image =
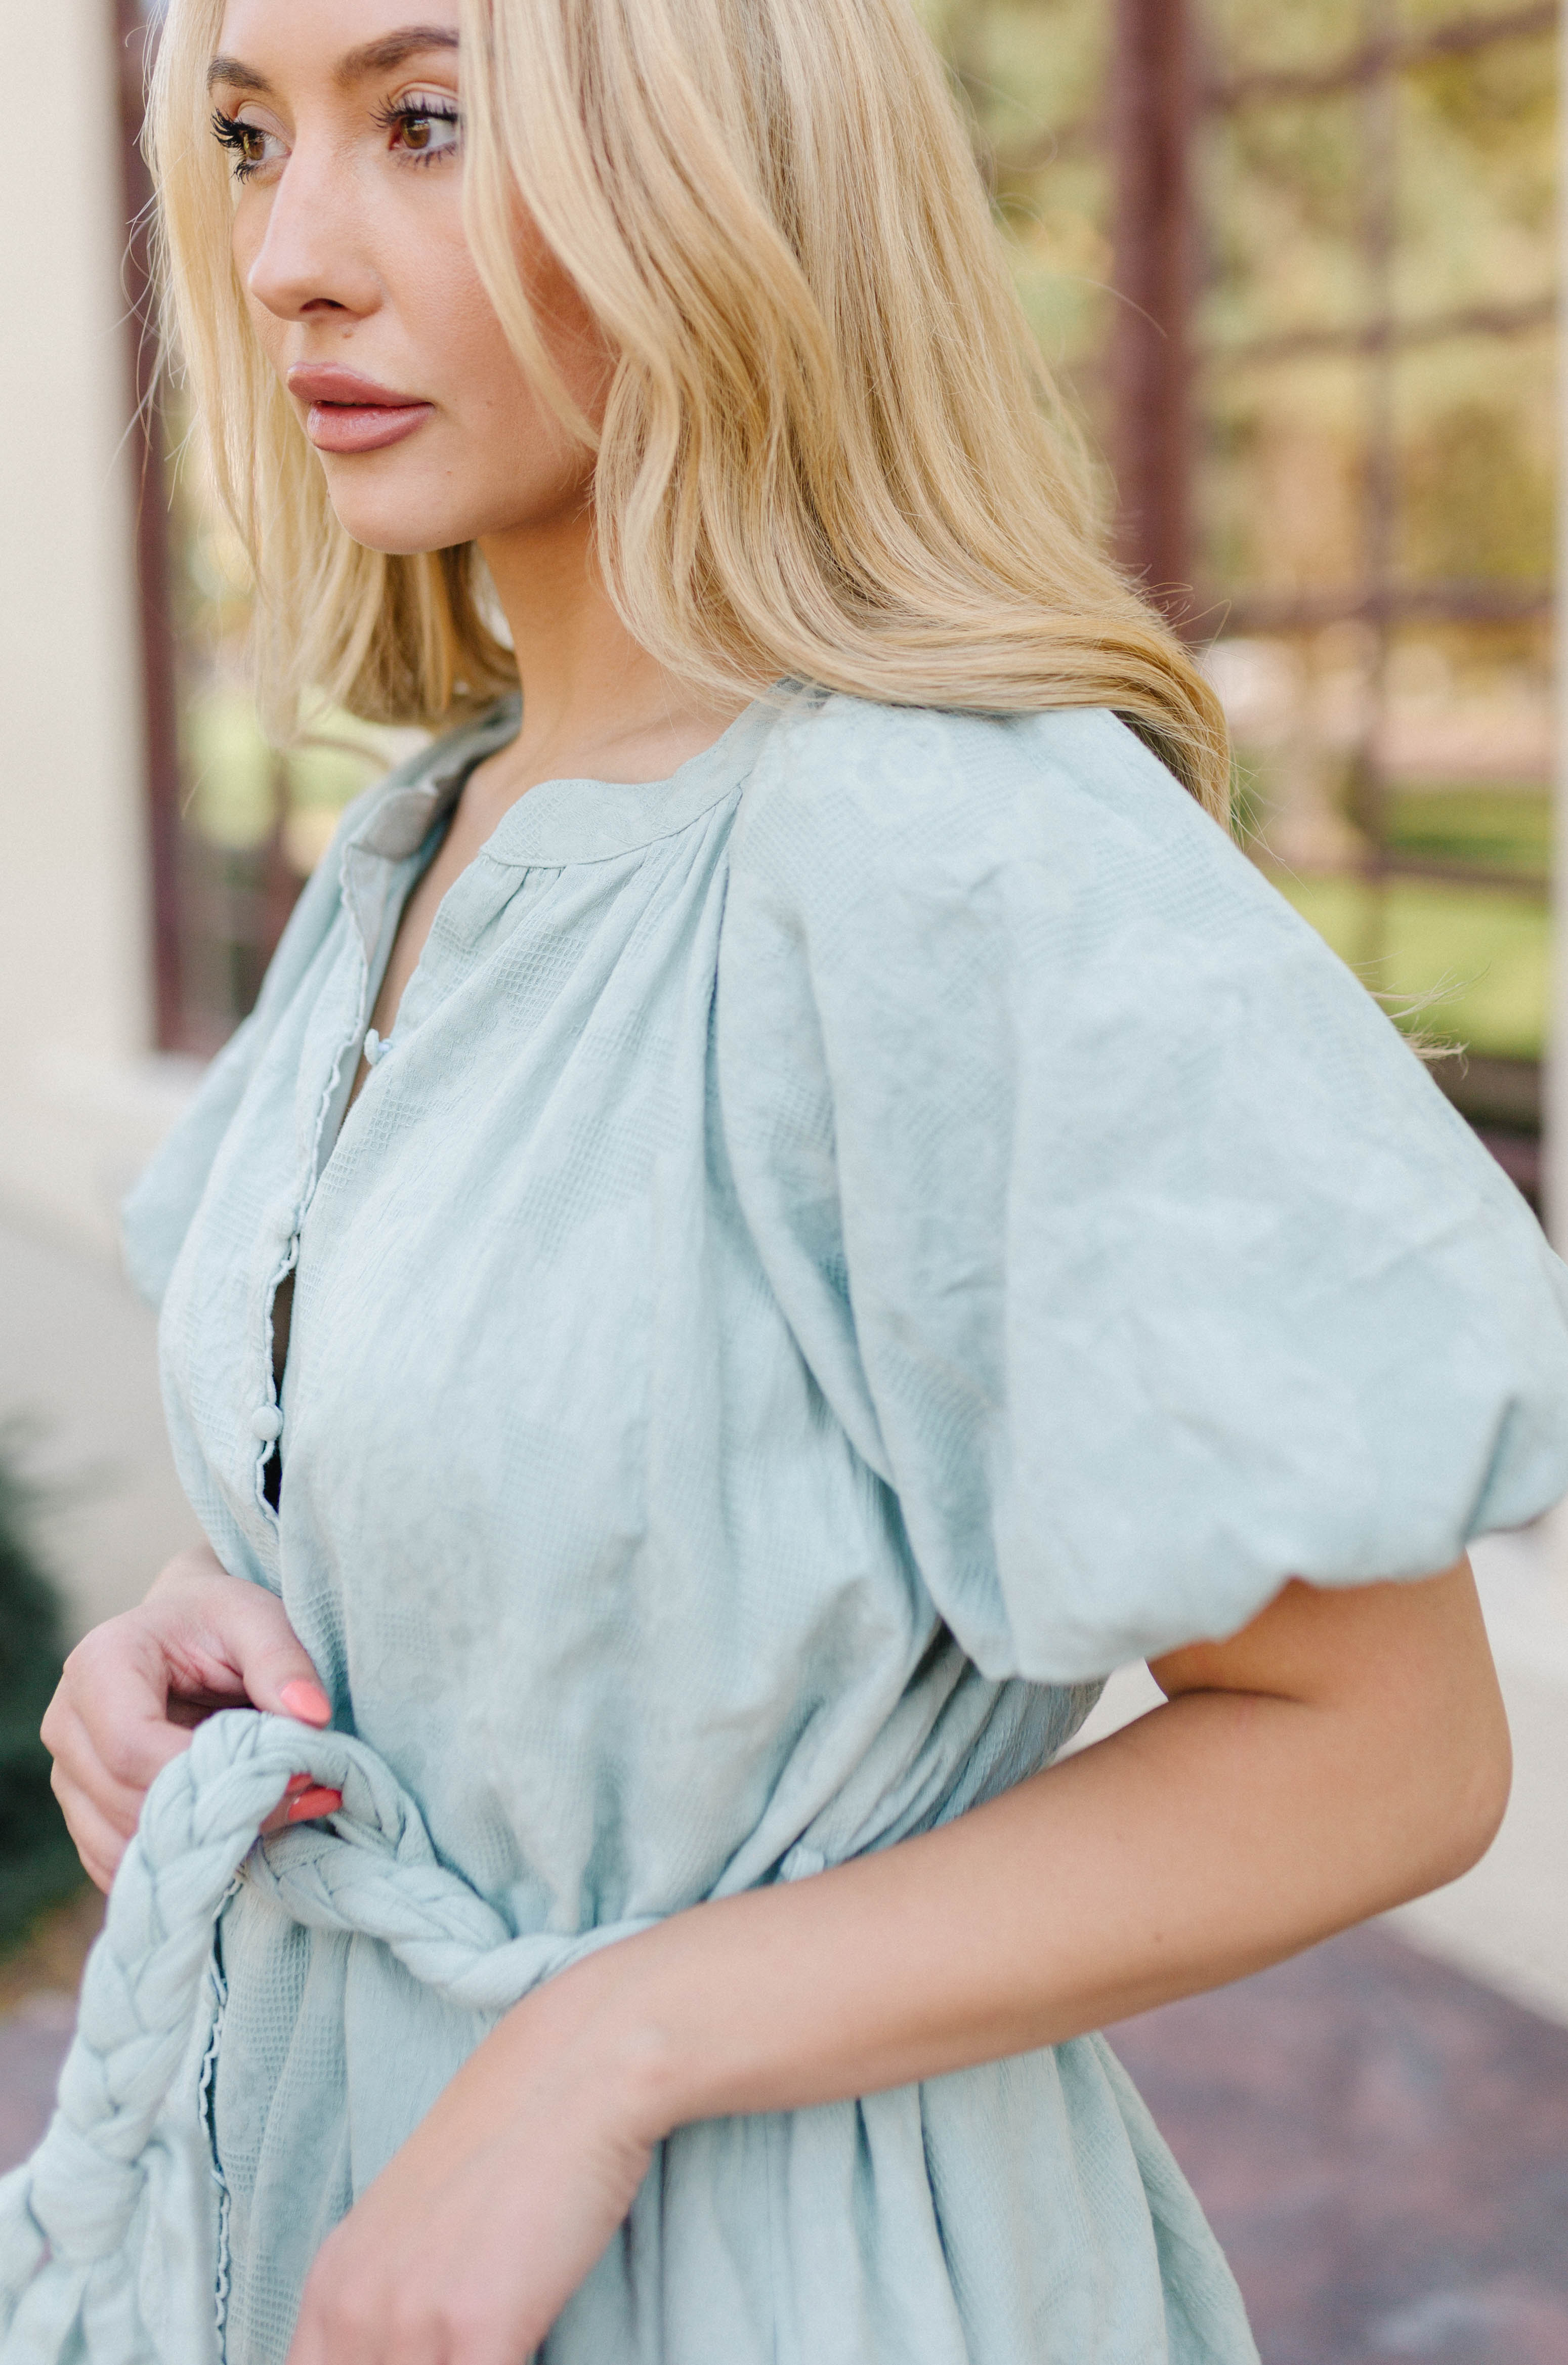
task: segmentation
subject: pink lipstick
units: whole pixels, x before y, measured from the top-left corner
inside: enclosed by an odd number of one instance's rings
[[[323,452],[341,454],[369,453],[386,448],[408,437],[433,412],[432,403],[396,392],[338,364],[301,364],[289,369],[286,381],[292,396],[308,405],[306,430],[314,446]]]

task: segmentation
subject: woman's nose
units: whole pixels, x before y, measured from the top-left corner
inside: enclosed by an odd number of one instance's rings
[[[382,292],[352,171],[325,156],[318,160],[297,148],[288,159],[272,194],[262,241],[243,275],[251,298],[279,319],[292,320],[319,310],[342,311],[358,318],[375,308]]]

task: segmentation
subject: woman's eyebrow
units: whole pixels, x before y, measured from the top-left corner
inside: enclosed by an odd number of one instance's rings
[[[459,45],[459,35],[449,28],[414,24],[394,31],[345,53],[334,70],[334,80],[346,86],[370,74],[393,70],[414,55],[433,50],[455,50]],[[219,55],[211,61],[206,77],[208,91],[219,85],[267,94],[272,87],[263,76],[237,58]]]
[[[415,54],[431,50],[456,50],[460,36],[451,28],[415,24],[394,31],[345,53],[334,71],[334,79],[341,84],[348,84],[369,74],[391,71]]]
[[[270,92],[271,87],[265,78],[236,58],[219,55],[214,58],[207,70],[206,84],[208,93],[219,85],[262,93]]]

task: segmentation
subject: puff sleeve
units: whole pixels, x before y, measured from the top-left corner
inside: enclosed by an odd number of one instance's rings
[[[1526,1206],[1367,992],[1128,731],[1105,713],[983,718],[893,711],[839,698],[806,704],[777,732],[742,804],[720,958],[715,1052],[723,1133],[742,1210],[807,1362],[858,1451],[895,1495],[915,1562],[940,1613],[985,1674],[1070,1682],[1246,1623],[1292,1574],[1327,1586],[1439,1571],[1483,1530],[1524,1523],[1568,1491],[1568,1280]]]

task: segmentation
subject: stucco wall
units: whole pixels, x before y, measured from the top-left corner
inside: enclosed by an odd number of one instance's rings
[[[0,0],[9,68],[28,98],[26,134],[8,185],[0,259],[0,317],[6,324],[0,404],[0,812],[4,828],[0,1001],[0,1197],[57,1231],[112,1252],[114,1200],[174,1106],[185,1079],[151,1059],[141,730],[133,549],[133,472],[126,432],[130,401],[120,265],[124,239],[111,13],[105,0]]]

